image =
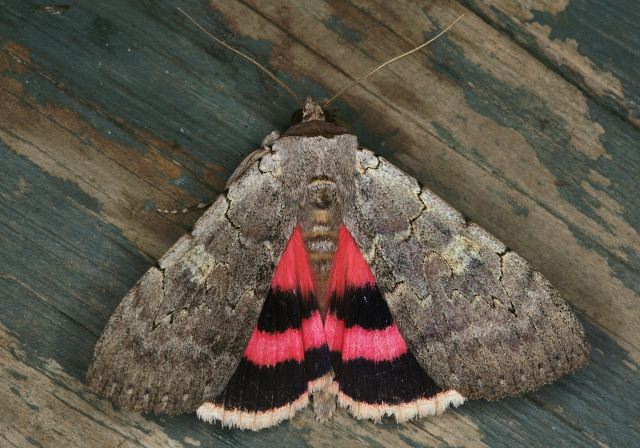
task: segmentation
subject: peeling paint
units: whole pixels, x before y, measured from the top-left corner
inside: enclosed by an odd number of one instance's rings
[[[529,209],[525,206],[519,203],[512,197],[506,193],[501,192],[497,194],[499,194],[511,207],[516,216],[527,217],[529,213]]]
[[[10,383],[15,390],[14,396],[4,395],[0,408],[5,416],[7,411],[15,417],[20,417],[20,425],[0,423],[3,427],[2,437],[20,445],[29,439],[29,445],[42,446],[117,446],[122,440],[128,444],[143,444],[148,446],[174,448],[182,446],[179,442],[166,435],[161,427],[147,420],[139,414],[121,413],[112,407],[107,400],[100,400],[86,391],[84,385],[76,378],[69,376],[54,359],[41,359],[36,368],[26,363],[26,355],[8,330],[0,324],[0,365],[11,366],[21,375],[29,377],[29,382],[15,383],[0,376],[0,383],[3,389]],[[60,431],[43,431],[43,428],[56,428]]]
[[[562,11],[551,13],[542,9],[532,8],[533,16],[529,25],[535,33],[538,27],[544,30],[542,35],[553,44],[559,42],[562,47],[556,53],[560,59],[556,62],[563,70],[580,72],[581,81],[594,90],[597,95],[604,97],[605,103],[617,110],[623,105],[632,109],[622,112],[636,123],[640,123],[640,104],[636,103],[640,92],[640,87],[637,82],[640,71],[636,65],[627,63],[634,50],[634,42],[637,31],[636,23],[625,20],[624,11],[626,7],[633,11],[635,4],[617,4],[615,8],[609,11],[595,11],[591,14],[585,14],[578,2],[572,1]]]
[[[330,29],[337,33],[347,41],[356,43],[362,40],[362,34],[357,30],[349,27],[345,24],[341,18],[333,15],[328,18],[324,20],[324,24]]]
[[[627,62],[636,59],[634,52],[637,35],[635,4],[629,1],[619,2],[615,8],[603,8],[599,2],[570,1],[554,2],[546,0],[534,0],[523,3],[517,3],[506,0],[487,2],[483,0],[462,0],[463,4],[471,9],[498,28],[507,30],[510,36],[534,53],[540,59],[581,88],[590,92],[593,97],[604,106],[635,123],[640,125],[640,85],[637,81],[640,74],[637,65]]]

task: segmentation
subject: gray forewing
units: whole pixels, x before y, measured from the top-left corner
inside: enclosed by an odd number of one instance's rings
[[[371,267],[400,329],[410,348],[423,368],[442,388],[454,388],[468,398],[496,399],[536,389],[587,363],[589,348],[582,327],[558,293],[540,273],[532,270],[526,261],[477,225],[465,221],[461,214],[429,190],[418,185],[417,181],[385,160],[366,150],[360,150],[357,155],[354,199],[345,216],[344,221]]]
[[[282,195],[282,159],[267,151],[244,171],[199,219],[191,234],[184,235],[140,280],[126,296],[114,312],[97,344],[93,361],[88,372],[88,383],[92,389],[109,397],[126,409],[172,413],[192,412],[204,402],[213,399],[225,386],[239,361],[264,302],[276,264],[295,223],[295,209],[291,210]]]

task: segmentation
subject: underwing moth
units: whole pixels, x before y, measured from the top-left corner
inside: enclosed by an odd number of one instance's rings
[[[534,390],[587,363],[589,348],[582,327],[558,293],[540,273],[533,270],[526,261],[480,227],[466,221],[458,211],[388,161],[359,146],[356,136],[325,120],[320,104],[307,98],[302,119],[267,146],[249,155],[232,176],[226,189],[195,224],[134,286],[116,309],[97,344],[88,375],[89,386],[127,409],[175,414],[196,412],[204,420],[256,431],[291,417],[312,400],[317,418],[328,419],[338,403],[356,417],[377,420],[392,415],[399,421],[436,414],[470,399],[497,399]]]
[[[124,408],[137,411],[176,414],[196,412],[201,419],[253,431],[279,424],[312,402],[317,420],[330,419],[338,404],[354,416],[379,421],[386,415],[400,421],[437,414],[468,399],[494,400],[532,391],[588,363],[589,347],[581,325],[555,289],[520,256],[390,162],[359,146],[357,137],[326,118],[324,108],[308,97],[302,107],[301,120],[281,135],[272,134],[261,148],[249,155],[233,173],[225,189],[194,225],[131,289],[114,312],[96,346],[87,381],[91,388]]]

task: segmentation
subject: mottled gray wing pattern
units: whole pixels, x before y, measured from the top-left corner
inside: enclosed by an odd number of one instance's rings
[[[443,388],[454,388],[468,398],[496,399],[533,390],[585,364],[588,360],[589,347],[581,325],[557,292],[541,274],[531,269],[527,262],[477,225],[466,222],[462,215],[429,190],[418,185],[417,181],[385,160],[366,150],[358,150],[356,192],[353,205],[345,217],[345,222],[372,269],[395,319],[411,350],[427,373]]]
[[[203,403],[212,399],[224,388],[240,359],[264,302],[277,261],[294,227],[295,211],[285,209],[281,193],[280,162],[274,154],[267,152],[252,162],[203,215],[195,225],[191,234],[184,235],[140,280],[125,297],[113,314],[96,346],[94,359],[88,373],[88,382],[92,389],[109,397],[126,409],[172,413],[192,412]]]

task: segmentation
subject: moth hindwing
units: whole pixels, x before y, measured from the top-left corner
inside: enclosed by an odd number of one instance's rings
[[[88,375],[88,385],[128,409],[172,413],[195,412],[206,421],[219,421],[224,425],[257,430],[290,418],[312,400],[319,420],[330,418],[337,404],[359,418],[379,420],[387,414],[399,421],[436,414],[472,398],[495,399],[534,390],[587,363],[589,349],[581,325],[550,283],[507,247],[474,223],[467,223],[458,211],[389,162],[359,147],[355,136],[324,120],[321,106],[307,98],[302,122],[293,126],[267,148],[249,156],[223,193],[197,222],[129,292],[114,313],[98,343]]]

